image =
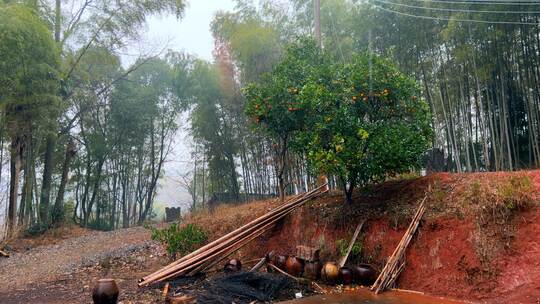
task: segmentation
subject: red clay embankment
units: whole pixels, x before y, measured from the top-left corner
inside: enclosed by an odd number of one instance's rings
[[[297,245],[307,245],[321,248],[323,260],[336,260],[339,255],[339,243],[347,242],[359,221],[367,219],[366,225],[359,243],[360,253],[351,258],[359,262],[367,262],[381,268],[400,240],[421,198],[428,191],[428,209],[417,234],[407,252],[405,269],[398,281],[400,288],[422,291],[433,295],[489,303],[538,303],[540,296],[540,171],[525,171],[513,173],[438,174],[426,177],[388,182],[357,193],[352,205],[344,204],[340,192],[332,193],[308,203],[283,221],[270,234],[259,239],[240,251],[238,255],[245,259],[259,257],[273,249],[285,254],[293,254]],[[275,201],[270,200],[237,206],[221,206],[212,214],[201,212],[188,220],[209,229],[212,237],[216,237],[235,228],[278,205]]]

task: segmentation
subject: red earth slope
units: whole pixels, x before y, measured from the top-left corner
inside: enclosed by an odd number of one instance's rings
[[[427,212],[417,234],[407,252],[405,269],[398,282],[400,288],[422,291],[430,294],[487,303],[538,303],[540,299],[540,171],[525,171],[514,173],[437,174],[420,178],[387,182],[357,194],[352,205],[345,204],[339,192],[329,194],[305,205],[283,221],[268,235],[259,239],[238,253],[243,258],[259,257],[271,250],[276,250],[284,254],[293,254],[297,245],[315,246],[321,248],[323,260],[336,260],[339,256],[337,240],[348,240],[358,222],[367,219],[361,242],[362,252],[356,259],[382,268],[386,259],[398,244],[421,198],[429,191]],[[222,206],[212,214],[203,213],[194,216],[189,220],[209,229],[214,238],[279,205],[276,201],[264,201],[238,206]]]

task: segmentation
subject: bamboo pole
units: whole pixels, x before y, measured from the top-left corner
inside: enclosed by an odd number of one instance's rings
[[[197,255],[227,239],[233,237],[239,233],[243,230],[257,223],[258,221],[263,220],[274,213],[282,210],[290,205],[294,203],[295,200],[299,200],[303,197],[311,194],[322,188],[324,186],[321,186],[310,191],[299,195],[298,196],[289,198],[286,202],[277,208],[262,216],[229,233],[210,243],[189,254],[166,266],[158,271],[151,274],[147,276],[143,277],[141,281],[145,281],[151,277],[159,273],[164,272],[169,268],[179,264]]]
[[[273,222],[261,228],[252,235],[245,239],[241,240],[221,253],[222,257],[217,256],[219,259],[209,259],[206,264],[201,265],[187,275],[193,275],[199,272],[204,270],[209,269],[221,262],[232,254],[246,245],[258,237],[271,229],[276,222]]]
[[[376,294],[387,288],[389,284],[389,281],[395,273],[398,266],[398,262],[403,257],[405,250],[413,236],[422,214],[424,210],[422,206],[418,211],[417,216],[411,223],[410,228],[404,236],[402,240],[394,253],[389,260],[387,264],[389,266],[383,276],[381,272],[381,280],[376,290]],[[396,271],[400,271],[399,269]]]
[[[269,263],[270,264],[266,264],[276,271],[294,280],[299,282],[303,280],[305,280],[304,279],[293,276],[274,265]]]
[[[342,258],[339,263],[339,267],[342,268],[345,264],[351,251],[362,228],[365,222],[365,220],[364,220],[359,224],[358,224],[356,229],[350,242],[346,253]]]
[[[405,241],[401,245],[398,252],[394,255],[390,261],[389,260],[390,266],[386,274],[378,288],[377,287],[376,294],[388,287],[393,276],[396,275],[396,279],[397,277],[396,272],[400,272],[404,269],[395,269],[399,266],[399,262],[403,257],[406,249],[415,232],[422,214],[423,214],[425,208],[420,208],[419,212],[420,216],[416,218],[416,219],[412,224],[413,228],[409,232],[405,238],[404,237]]]
[[[202,258],[203,260],[206,256],[211,255],[212,257],[216,256],[220,253],[223,248],[227,249],[233,246],[225,247],[230,244],[236,245],[239,242],[235,243],[240,238],[248,237],[260,227],[260,226],[268,224],[272,224],[276,221],[282,217],[286,215],[299,205],[291,205],[291,206],[270,218],[264,221],[259,223],[255,226],[252,227],[235,237],[228,240],[214,248],[212,248],[204,253],[198,256],[194,257],[187,261],[174,267],[173,268],[172,272],[177,272],[184,266],[188,265],[192,265],[194,263],[201,264],[196,260]],[[296,203],[301,204],[305,200],[300,200]],[[167,273],[166,278],[170,278],[172,276]]]
[[[286,203],[266,214],[233,231],[221,237],[216,240],[211,242],[187,255],[186,255],[179,259],[171,263],[158,271],[144,277],[143,277],[141,281],[145,281],[157,274],[164,272],[170,267],[172,267],[181,263],[212,247],[229,238],[232,237],[240,232],[244,229],[262,219],[272,212],[277,211],[282,208],[291,203],[294,198],[292,198],[288,200],[287,199]],[[305,194],[299,196],[307,195]]]
[[[404,257],[405,251],[408,246],[418,227],[420,221],[425,211],[425,202],[427,198],[427,192],[409,226],[400,242],[388,260],[384,268],[371,288],[372,292],[374,289],[376,294],[378,293],[386,288],[395,281],[404,268],[405,263],[404,262],[400,264],[399,261]]]
[[[258,261],[258,263],[253,266],[249,271],[250,272],[254,272],[258,270],[268,262],[269,262],[271,258],[274,254],[272,250],[271,252],[266,255]]]
[[[184,262],[189,260],[219,244],[220,243],[228,240],[234,237],[240,233],[247,228],[258,223],[258,221],[267,217],[267,215],[277,212],[283,208],[287,206],[292,203],[286,203],[285,205],[281,206],[262,216],[239,228],[204,246],[185,256],[174,262],[151,274],[144,277],[141,281],[142,283],[160,275],[167,273],[168,270]]]
[[[308,200],[325,192],[319,190],[325,185],[312,190],[300,196],[289,203],[287,203],[241,227],[230,233],[182,258],[177,261],[172,263],[158,271],[143,278],[138,286],[145,286],[157,281],[161,281],[179,275],[186,273],[186,271],[203,263],[215,257],[241,243],[243,238],[248,238],[253,235],[258,233],[258,229],[274,223],[291,212],[295,209],[303,204]]]
[[[391,266],[391,262],[406,240],[407,236],[411,233],[410,232],[412,225],[416,220],[419,214],[418,212],[417,212],[414,217],[404,235],[397,246],[387,262],[384,267],[383,270],[377,279],[373,286],[379,283],[379,281],[383,279],[386,274]]]
[[[234,248],[234,246],[241,244],[243,240],[239,237],[248,237],[252,236],[250,232],[256,233],[260,230],[253,230],[264,224],[263,228],[274,224],[278,220],[285,216],[313,196],[313,195],[302,198],[302,199],[298,201],[298,205],[294,205],[287,209],[282,211],[273,217],[264,221],[258,226],[254,226],[244,233],[237,238],[228,240],[226,243],[219,245],[218,249],[210,249],[211,258],[206,258],[203,253],[202,258],[203,260],[196,261],[198,257],[195,257],[183,263],[188,266],[189,268],[194,265],[194,266],[201,265],[204,261],[208,261],[212,258],[217,257],[222,253]],[[168,274],[164,277],[155,281],[157,282],[177,276],[185,273],[182,268],[183,267],[177,265],[172,273]],[[223,247],[227,244],[231,243],[232,242],[234,243],[227,247]],[[259,236],[263,231],[254,237]],[[239,239],[239,241],[235,241]]]
[[[211,262],[216,258],[225,253],[230,254],[237,250],[263,233],[266,228],[268,228],[276,222],[272,221],[267,224],[261,228],[247,235],[245,239],[237,239],[231,244],[225,247],[213,252],[210,256],[204,256],[199,259],[193,258],[194,260],[186,261],[184,267],[180,267],[172,272],[160,278],[155,280],[154,282],[160,282],[183,274],[192,275],[198,272],[216,264]],[[207,262],[212,265],[206,266],[205,264]],[[186,271],[191,270],[189,273]],[[193,267],[197,267],[194,270]]]

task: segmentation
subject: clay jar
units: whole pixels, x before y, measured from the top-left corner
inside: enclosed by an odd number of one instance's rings
[[[304,264],[302,260],[296,257],[292,256],[291,256],[286,259],[286,264],[285,266],[286,272],[293,276],[297,277],[301,275],[303,272]]]
[[[100,279],[96,284],[93,290],[92,294],[93,304],[116,304],[118,300],[119,290],[117,285],[114,279]]]
[[[347,267],[342,267],[339,271],[339,282],[344,285],[351,285],[353,281],[353,274],[351,270]]]
[[[322,265],[323,264],[319,261],[306,261],[304,267],[304,277],[310,280],[317,280],[321,277],[320,276]]]
[[[326,262],[322,268],[321,273],[321,279],[327,283],[331,284],[335,284],[337,282],[339,275],[339,267],[333,262]]]
[[[375,281],[377,277],[377,272],[371,265],[367,264],[360,264],[352,268],[353,276],[353,281],[361,285],[366,286],[371,286]]]
[[[227,272],[237,272],[241,270],[242,266],[240,260],[236,259],[231,259],[224,267],[224,271]]]
[[[272,264],[278,268],[282,270],[285,270],[287,256],[281,255],[274,255],[272,260],[271,263]],[[267,271],[269,272],[273,272],[274,271],[271,267],[267,267]]]

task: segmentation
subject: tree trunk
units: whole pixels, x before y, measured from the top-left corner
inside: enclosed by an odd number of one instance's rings
[[[285,182],[284,177],[286,162],[286,157],[288,146],[288,140],[286,137],[281,139],[281,145],[278,157],[278,162],[277,177],[279,197],[281,202],[284,202],[285,198]]]
[[[56,142],[55,135],[47,135],[44,162],[44,167],[42,183],[41,196],[40,201],[39,218],[40,222],[45,223],[49,222],[48,214],[49,216],[50,195],[52,179],[53,161],[53,155]]]
[[[13,139],[11,144],[10,171],[10,181],[9,200],[8,211],[7,232],[7,236],[9,237],[13,236],[15,227],[16,216],[18,195],[19,181],[21,169],[21,159],[22,147],[19,138]]]
[[[71,162],[76,153],[74,144],[70,136],[70,138],[66,150],[64,162],[62,169],[62,174],[60,183],[58,191],[55,202],[54,208],[57,212],[63,209],[63,202],[65,191],[66,186]],[[55,217],[55,221],[58,221],[59,219]]]

